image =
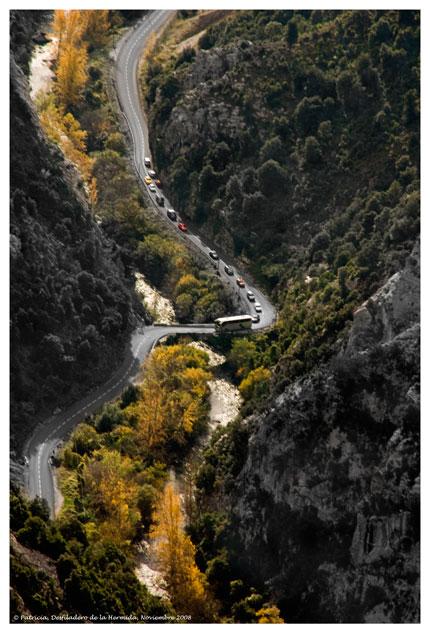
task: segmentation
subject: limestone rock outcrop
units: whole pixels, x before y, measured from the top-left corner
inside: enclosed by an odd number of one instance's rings
[[[351,329],[340,351],[331,363],[296,381],[279,396],[265,416],[253,416],[246,421],[250,432],[247,457],[231,497],[231,506],[244,568],[270,588],[292,621],[375,622],[415,622],[419,618],[419,251],[417,245],[402,271],[396,274],[356,312]]]

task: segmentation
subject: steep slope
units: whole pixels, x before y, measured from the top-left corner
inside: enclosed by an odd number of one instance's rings
[[[157,54],[147,68],[144,88],[157,167],[175,204],[219,244],[247,265],[261,283],[268,285],[280,307],[278,325],[258,342],[249,366],[271,366],[273,378],[265,400],[249,400],[244,411],[256,413],[218,433],[197,476],[199,516],[191,528],[201,561],[218,595],[235,603],[233,584],[239,576],[271,593],[287,622],[413,622],[419,619],[419,262],[417,242],[419,234],[419,67],[420,17],[417,11],[312,11],[238,11],[204,32],[196,48],[180,48],[169,59]]]
[[[308,372],[318,361],[327,360],[337,336],[351,319],[354,310],[403,266],[419,232],[419,11],[285,11],[238,11],[206,30],[195,48],[180,48],[169,58],[155,56],[147,66],[144,88],[149,114],[151,145],[170,199],[214,241],[248,267],[259,282],[269,288],[280,309],[280,320],[271,341],[271,358],[279,363],[278,383]]]
[[[50,10],[30,10],[23,12],[22,11],[10,10],[10,48],[16,62],[23,70],[26,75],[27,73],[32,50],[34,44],[44,41],[43,25],[45,20],[49,18]]]
[[[49,520],[46,506],[39,500],[28,501],[16,490],[12,488],[10,500],[11,534],[11,567],[10,580],[11,602],[11,621],[15,623],[32,622],[53,622],[57,621],[82,623],[86,621],[92,623],[102,621],[139,621],[141,614],[161,615],[169,612],[169,606],[149,594],[145,586],[140,583],[134,573],[130,547],[123,551],[112,542],[99,539],[93,542],[88,541],[84,524],[76,517],[53,522]]]
[[[241,447],[226,433],[208,455],[209,463],[216,464],[218,492],[222,489],[220,507],[228,500],[231,526],[227,542],[242,571],[256,582],[268,586],[288,622],[415,622],[419,620],[419,253],[417,245],[401,272],[397,273],[355,313],[351,331],[332,361],[291,384],[270,404],[270,408],[243,421],[240,426]]]
[[[66,163],[58,149],[48,143],[41,130],[29,99],[26,77],[16,63],[12,48],[11,59],[11,223],[11,432],[13,447],[18,448],[42,415],[50,414],[55,407],[60,407],[108,376],[120,358],[125,341],[132,325],[131,295],[126,282],[116,246],[105,238],[92,219],[82,188],[82,184],[73,164]],[[16,12],[11,15],[12,43],[25,68],[28,61],[28,48],[31,43],[30,33],[36,22],[33,12]],[[27,34],[26,49],[16,31]]]
[[[267,282],[275,282],[292,268],[285,259],[297,259],[293,249],[303,249],[316,232],[314,228],[334,215],[341,217],[355,197],[359,202],[356,217],[373,193],[387,190],[396,179],[404,187],[414,182],[418,168],[419,13],[411,11],[239,11],[206,30],[196,48],[183,48],[161,66],[155,59],[147,69],[146,100],[149,108],[151,139],[159,169],[177,208],[204,225],[216,241],[236,253],[248,256]],[[338,253],[349,249],[349,228],[338,226]]]
[[[41,620],[44,616],[48,621],[50,615],[58,614],[61,607],[62,592],[59,584],[54,561],[40,552],[24,546],[18,542],[13,532],[10,538],[11,553],[10,564],[11,571],[10,584],[12,621],[21,623],[27,620],[31,622],[32,617]]]

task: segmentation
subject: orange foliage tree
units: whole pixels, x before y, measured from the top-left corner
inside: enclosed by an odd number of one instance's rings
[[[96,48],[105,44],[108,32],[110,27],[109,10],[88,10],[80,12],[84,15],[82,17],[84,24],[83,40],[84,38],[92,48]]]
[[[39,98],[39,115],[41,124],[48,138],[59,145],[67,158],[75,164],[82,175],[85,181],[87,188],[90,202],[94,204],[97,198],[97,184],[96,179],[92,176],[94,160],[86,153],[86,144],[87,132],[81,128],[79,122],[75,119],[71,113],[63,114],[59,109],[55,102],[53,95],[51,94]]]
[[[157,555],[167,592],[177,613],[192,616],[192,622],[212,622],[215,614],[215,604],[208,592],[206,579],[195,563],[195,547],[184,531],[184,518],[181,509],[179,496],[175,491],[173,484],[169,483],[165,488],[153,517],[155,523],[151,530],[150,535]]]
[[[61,46],[66,28],[66,24],[67,20],[66,16],[67,12],[64,10],[55,10],[52,24],[52,28],[53,34],[57,37],[59,42],[59,46]]]
[[[91,457],[85,457],[82,472],[85,490],[93,508],[100,520],[99,525],[99,533],[101,537],[120,543],[129,541],[134,535],[136,526],[140,517],[137,505],[139,488],[133,480],[133,463],[128,457],[122,456],[118,451],[103,448],[94,452]]]
[[[53,34],[59,39],[59,47],[75,46],[81,39],[84,32],[86,23],[85,12],[78,10],[55,10],[52,25]]]
[[[274,605],[264,605],[260,610],[255,613],[258,618],[258,624],[277,624],[284,623],[284,620],[280,616],[280,612],[278,608]]]
[[[141,446],[151,450],[164,444],[167,439],[183,445],[199,424],[205,423],[207,411],[207,397],[209,392],[207,383],[211,376],[206,370],[207,364],[207,355],[199,350],[188,345],[175,345],[157,348],[145,362],[142,373],[143,381],[140,387],[141,397],[129,410],[138,420],[138,430]]]
[[[75,45],[71,44],[63,45],[60,47],[57,66],[56,79],[57,79],[56,92],[58,101],[65,110],[77,104],[81,99],[88,75],[87,70],[88,56],[85,44]]]

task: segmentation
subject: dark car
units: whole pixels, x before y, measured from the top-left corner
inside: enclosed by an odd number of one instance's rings
[[[209,256],[214,260],[216,261],[219,260],[219,257],[216,251],[214,250],[210,250],[209,252]]]
[[[167,215],[172,221],[176,221],[177,217],[177,216],[176,212],[172,209],[167,209]]]
[[[156,195],[156,201],[159,206],[164,206],[164,197],[160,195]]]
[[[224,269],[226,273],[227,274],[231,276],[234,274],[233,268],[230,266],[225,264]]]

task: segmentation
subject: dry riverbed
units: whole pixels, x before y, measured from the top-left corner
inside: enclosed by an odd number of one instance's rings
[[[30,95],[33,101],[34,101],[40,92],[46,93],[50,91],[52,82],[54,75],[51,66],[57,55],[58,41],[56,38],[52,38],[45,44],[35,46],[33,50],[33,54],[30,61],[30,71],[29,75]]]
[[[242,402],[242,398],[237,388],[224,378],[215,378],[209,381],[210,395],[209,432],[206,438],[201,442],[201,449],[207,444],[212,434],[217,427],[226,425],[238,415]],[[163,597],[167,595],[162,588],[162,581],[152,549],[151,544],[143,539],[142,544],[142,550],[138,557],[135,572],[139,580],[146,585],[151,593]],[[209,367],[216,367],[225,363],[225,357],[215,351],[208,345],[200,341],[193,341],[190,345],[207,353],[209,358]],[[185,506],[182,477],[172,472],[171,478],[180,494],[182,505]]]
[[[225,379],[221,378],[215,378],[209,382],[209,387],[211,392],[210,399],[210,429],[209,436],[218,425],[225,426],[231,421],[235,419],[239,412],[242,402],[242,398],[237,387]],[[225,357],[215,352],[211,347],[201,341],[196,341],[189,344],[207,353],[209,357],[209,367],[215,367],[221,365],[225,362]]]
[[[135,290],[142,302],[156,322],[167,324],[174,323],[176,318],[172,302],[170,300],[163,296],[146,281],[144,275],[136,271],[135,276]]]

